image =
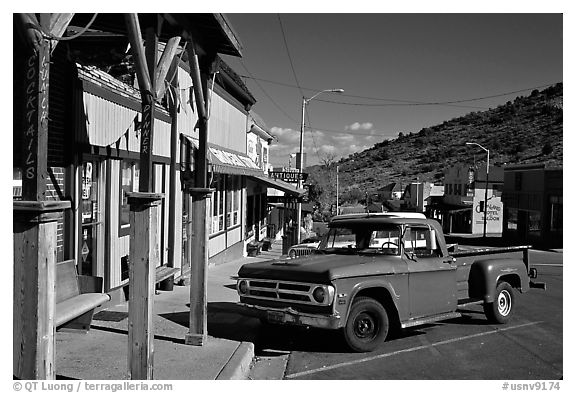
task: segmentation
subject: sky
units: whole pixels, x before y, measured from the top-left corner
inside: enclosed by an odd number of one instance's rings
[[[303,96],[307,99],[324,90],[344,89],[343,93],[322,92],[306,105],[304,145],[308,165],[314,165],[330,157],[338,159],[366,149],[383,140],[397,137],[399,132],[406,134],[476,111],[483,111],[550,85],[563,81],[563,17],[562,13],[498,14],[461,13],[457,14],[369,13],[305,13],[301,11],[288,13],[225,13],[242,45],[242,58],[223,56],[224,60],[240,75],[257,101],[253,108],[276,138],[270,149],[270,162],[276,166],[289,166],[289,154],[299,152]]]

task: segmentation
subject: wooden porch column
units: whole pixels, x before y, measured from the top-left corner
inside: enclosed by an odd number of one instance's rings
[[[69,209],[72,204],[68,201],[14,201],[13,223],[14,245],[13,328],[13,373],[16,378],[28,380],[39,379],[55,380],[55,333],[54,318],[55,308],[55,274],[57,234],[57,221],[62,217],[64,209]]]
[[[36,27],[60,37],[74,14],[40,14],[39,21],[35,14],[16,14],[17,26],[23,34],[23,41],[29,50],[23,70],[13,70],[24,73],[24,99],[23,105],[24,124],[20,125],[22,134],[22,201],[13,201],[14,268],[13,287],[13,375],[21,379],[55,379],[55,328],[54,324],[55,302],[55,273],[57,234],[57,221],[62,218],[64,210],[71,207],[70,201],[47,201],[46,187],[49,180],[47,154],[49,110],[49,83],[51,42],[40,33]]]
[[[153,343],[154,337],[153,309],[155,288],[155,262],[159,259],[157,210],[163,198],[163,194],[143,193],[128,193],[128,202],[130,206],[130,224],[129,305],[128,336],[129,347],[128,356],[128,367],[130,378],[136,380],[146,380],[153,379],[154,357]]]
[[[187,47],[190,66],[190,72],[193,82],[193,87],[197,105],[199,138],[199,147],[195,158],[194,179],[194,188],[188,189],[192,196],[193,228],[192,247],[190,268],[190,302],[189,331],[185,338],[185,344],[202,346],[207,339],[207,288],[208,242],[208,225],[207,198],[213,190],[208,188],[207,180],[208,124],[206,103],[207,87],[207,74],[201,72],[194,41],[188,43]]]
[[[201,346],[206,342],[207,336],[207,277],[209,233],[209,227],[207,207],[207,199],[214,190],[205,188],[190,188],[188,191],[192,197],[192,227],[191,242],[192,246],[191,253],[190,302],[189,327],[189,331],[185,338],[185,343],[189,345]]]

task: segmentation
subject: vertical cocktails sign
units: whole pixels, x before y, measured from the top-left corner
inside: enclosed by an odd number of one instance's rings
[[[23,149],[23,182],[22,187],[24,200],[44,200],[46,187],[45,181],[47,169],[48,117],[49,67],[49,47],[46,43],[39,46],[38,51],[33,51],[27,59],[25,66],[25,99]]]

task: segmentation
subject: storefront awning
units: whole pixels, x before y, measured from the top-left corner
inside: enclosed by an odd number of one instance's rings
[[[296,188],[292,185],[288,183],[283,181],[270,178],[263,175],[257,176],[249,176],[249,179],[253,180],[262,184],[268,187],[274,188],[281,191],[293,196],[300,196],[304,194],[305,190]]]
[[[209,171],[215,173],[232,174],[237,175],[256,176],[263,175],[262,169],[258,167],[256,163],[246,155],[238,152],[232,152],[225,149],[214,144],[209,143],[208,146],[207,158],[209,166]],[[195,149],[199,149],[199,142],[196,140],[185,135],[186,140],[190,142]]]

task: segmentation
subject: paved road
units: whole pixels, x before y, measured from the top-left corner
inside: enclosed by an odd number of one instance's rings
[[[320,330],[278,327],[274,329],[260,327],[256,340],[256,353],[260,359],[251,376],[256,379],[276,378],[293,379],[414,379],[514,379],[547,380],[559,379],[563,376],[562,281],[562,253],[531,251],[530,255],[532,263],[550,266],[537,266],[539,273],[538,281],[547,282],[547,291],[535,290],[517,296],[516,314],[508,325],[492,325],[487,323],[480,306],[472,306],[466,309],[460,318],[404,330],[401,334],[385,343],[380,350],[366,354],[350,353],[343,343],[339,333]]]

